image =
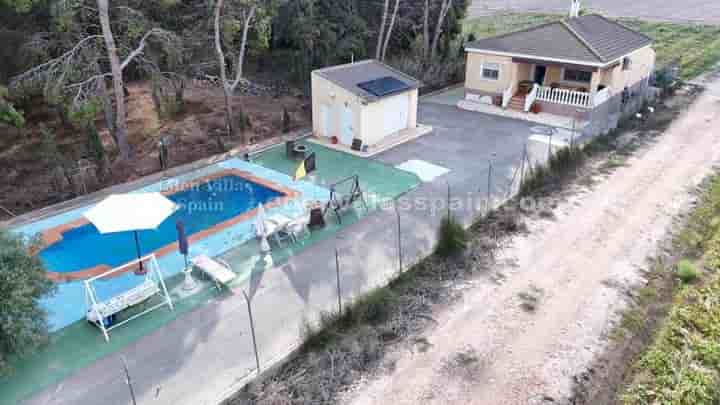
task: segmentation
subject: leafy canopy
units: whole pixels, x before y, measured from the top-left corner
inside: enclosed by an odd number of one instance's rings
[[[15,10],[17,12],[29,12],[34,4],[39,2],[39,0],[0,0],[0,5],[8,7]]]
[[[27,353],[46,341],[48,334],[47,314],[39,303],[39,299],[54,292],[55,284],[47,278],[46,272],[37,256],[30,253],[39,246],[34,242],[27,242],[15,236],[4,230],[0,230],[0,375],[10,370],[8,360],[12,357]]]

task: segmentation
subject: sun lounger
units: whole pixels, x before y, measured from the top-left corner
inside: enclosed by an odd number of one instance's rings
[[[228,287],[231,281],[235,279],[238,276],[233,272],[228,264],[221,260],[215,260],[205,255],[200,255],[195,257],[191,260],[194,266],[196,267],[215,282],[217,289],[221,290],[222,285]]]

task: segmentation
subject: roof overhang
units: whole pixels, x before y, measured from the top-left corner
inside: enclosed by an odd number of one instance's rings
[[[500,51],[466,47],[465,51],[469,53],[480,53],[492,55],[509,57],[518,59],[537,60],[552,62],[559,64],[565,64],[598,68],[606,68],[610,66],[615,65],[629,55],[640,50],[651,47],[653,43],[650,43],[642,47],[636,49],[622,56],[607,62],[596,62],[566,59],[548,57],[537,55],[533,55],[510,52],[502,52]]]
[[[600,68],[596,66],[590,66],[583,64],[575,64],[555,62],[541,59],[531,59],[525,58],[513,57],[512,60],[514,63],[533,64],[540,64],[550,66],[556,66],[563,67],[571,69],[577,69],[594,72],[599,70]]]
[[[482,49],[472,48],[466,48],[465,51],[471,53],[481,53],[500,56],[540,60],[565,64],[581,65],[584,66],[601,67],[605,66],[605,63],[566,59],[547,57],[539,55],[533,55],[525,54]]]

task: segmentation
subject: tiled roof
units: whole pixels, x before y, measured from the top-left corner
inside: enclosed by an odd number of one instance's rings
[[[593,14],[545,24],[524,30],[472,42],[466,45],[466,50],[480,50],[519,54],[540,58],[549,58],[598,64],[607,63],[630,53],[651,43],[650,38],[621,24],[598,15]]]

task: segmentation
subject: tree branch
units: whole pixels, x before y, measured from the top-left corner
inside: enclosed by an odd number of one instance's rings
[[[134,58],[143,53],[145,48],[147,39],[154,34],[158,35],[166,33],[165,31],[157,28],[153,28],[144,35],[141,39],[139,44],[137,48],[131,52],[128,56],[121,64],[120,68],[123,70],[126,68],[129,63],[131,63]]]
[[[36,76],[41,75],[46,71],[55,67],[61,64],[65,64],[77,54],[82,47],[92,40],[102,38],[102,35],[93,35],[84,38],[77,43],[68,51],[58,57],[36,66],[21,74],[11,79],[10,84],[12,88],[24,81],[34,79]]]
[[[242,79],[243,71],[244,56],[246,52],[247,40],[248,33],[251,22],[255,15],[257,6],[253,5],[250,10],[244,21],[243,33],[240,51],[238,57],[238,62],[236,68],[236,77],[234,81],[231,86],[231,90],[234,91]]]

